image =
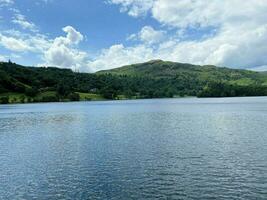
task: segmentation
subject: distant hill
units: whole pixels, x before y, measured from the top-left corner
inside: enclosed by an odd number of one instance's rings
[[[110,70],[100,71],[96,73],[76,73],[68,69],[63,69],[52,67],[45,68],[43,67],[26,67],[10,62],[4,62],[0,63],[0,103],[40,102],[55,101],[89,100],[110,99],[127,99],[150,98],[160,98],[184,96],[215,97],[246,96],[260,96],[267,95],[267,73],[217,67],[208,65],[202,66],[181,63],[169,62],[158,60],[154,60],[145,63],[135,64],[122,67]]]
[[[183,75],[187,75],[199,79],[203,81],[215,80],[230,81],[239,85],[247,85],[256,83],[265,84],[267,85],[267,72],[259,72],[251,71],[247,70],[233,69],[222,67],[218,67],[211,65],[204,65],[204,66],[173,62],[158,60],[153,60],[148,62],[136,64],[129,65],[109,70],[105,70],[97,72],[97,74],[105,74],[120,75],[149,77],[156,78],[172,78]]]

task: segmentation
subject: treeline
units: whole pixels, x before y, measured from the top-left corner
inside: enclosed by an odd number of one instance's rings
[[[104,74],[75,73],[69,69],[47,68],[23,67],[12,63],[2,63],[0,66],[0,93],[14,92],[23,93],[28,97],[32,97],[32,101],[60,101],[66,99],[75,100],[79,100],[77,92],[100,94],[104,99],[116,99],[122,95],[126,98],[155,98],[172,97],[176,95],[181,96],[187,95],[194,96],[198,93],[201,88],[195,78],[184,74],[180,74],[173,78],[163,78],[155,79],[146,77]],[[43,99],[37,99],[35,98],[38,94],[47,91],[54,91],[58,92],[56,96],[43,97]]]
[[[213,78],[206,78],[207,76],[199,75],[196,71],[184,70],[174,75],[167,77],[138,76],[122,75],[117,75],[108,73],[100,74],[76,73],[68,69],[50,68],[24,67],[10,62],[8,63],[0,63],[0,94],[8,94],[0,97],[0,103],[4,103],[11,102],[8,93],[16,93],[23,94],[18,97],[14,97],[12,102],[16,102],[14,98],[19,98],[19,102],[39,102],[62,101],[79,101],[80,97],[79,93],[85,93],[96,94],[106,99],[119,99],[123,97],[125,99],[152,98],[169,98],[179,96],[217,97],[246,96],[260,96],[267,95],[266,90],[266,86],[263,86],[261,79],[258,84],[251,84],[247,86],[242,86],[235,84],[230,84],[230,80],[225,80]],[[223,73],[228,73],[225,69],[220,71],[216,69],[219,73],[218,77],[224,77]],[[212,75],[209,77],[216,77],[214,71],[211,71]],[[229,78],[229,75],[224,76]]]
[[[212,81],[214,82],[210,82],[198,93],[197,97],[230,97],[255,96],[267,96],[267,86],[256,84],[242,86],[240,85],[235,85],[224,82]]]

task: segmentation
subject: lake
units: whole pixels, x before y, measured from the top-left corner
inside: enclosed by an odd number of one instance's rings
[[[204,199],[267,199],[267,97],[252,97],[250,98],[234,98],[204,99],[191,98],[120,101],[32,104],[10,105],[0,105],[0,199]]]

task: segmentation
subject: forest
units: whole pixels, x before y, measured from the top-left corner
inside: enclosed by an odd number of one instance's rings
[[[69,69],[63,69],[52,67],[26,67],[10,62],[0,62],[0,103],[4,104],[11,103],[51,102],[73,101],[108,100],[131,99],[158,98],[167,98],[191,96],[204,97],[224,97],[247,96],[267,96],[267,73],[263,72],[253,72],[253,71],[224,68],[213,66],[201,66],[156,60],[143,63],[126,66],[110,70],[102,71],[95,73],[82,73],[74,72]]]

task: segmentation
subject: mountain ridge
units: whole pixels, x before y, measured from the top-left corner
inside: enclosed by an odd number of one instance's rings
[[[181,63],[169,61],[157,60],[152,60],[147,62],[128,65],[112,69],[106,70],[102,70],[95,73],[100,74],[124,75],[131,76],[148,76],[156,78],[161,78],[174,77],[180,73],[189,73],[187,72],[196,73],[200,73],[204,76],[207,72],[209,76],[214,74],[209,72],[217,72],[226,73],[229,75],[228,78],[235,78],[235,76],[239,77],[243,75],[252,77],[257,75],[262,76],[266,76],[267,72],[258,72],[250,70],[244,69],[236,69],[224,67],[220,67],[213,65],[197,65],[186,63]],[[210,77],[205,77],[208,79]]]

